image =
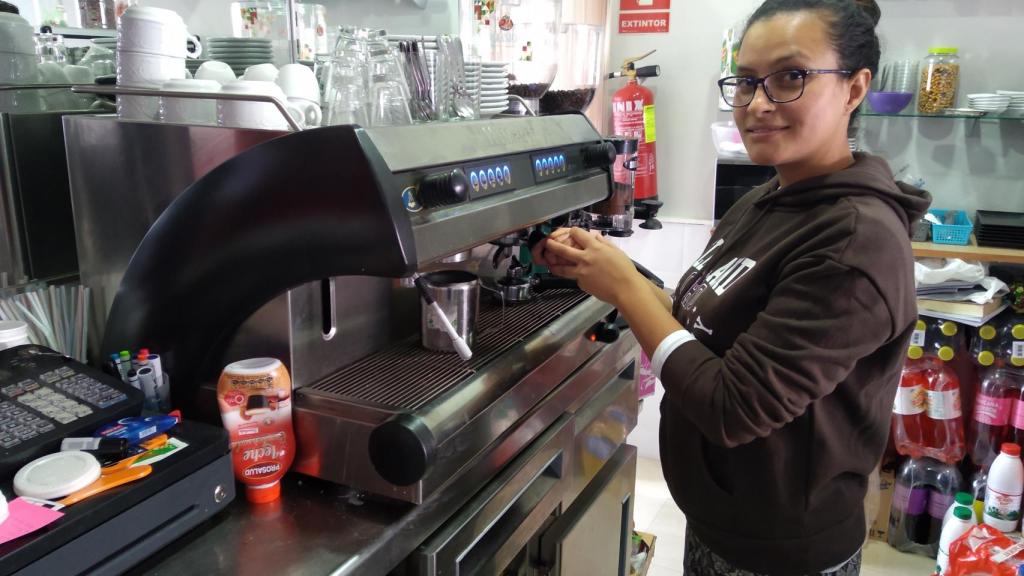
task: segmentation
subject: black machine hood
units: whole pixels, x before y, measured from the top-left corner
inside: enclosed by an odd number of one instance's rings
[[[323,278],[346,275],[405,277],[413,272],[417,261],[411,227],[399,194],[384,194],[388,183],[377,182],[374,167],[383,167],[383,160],[360,142],[366,133],[351,126],[336,126],[290,134],[251,148],[214,169],[183,192],[157,220],[138,247],[126,271],[110,310],[101,350],[106,354],[127,348],[147,347],[164,352],[164,361],[173,367],[175,405],[192,406],[197,385],[221,354],[237,328],[263,304],[294,287]]]

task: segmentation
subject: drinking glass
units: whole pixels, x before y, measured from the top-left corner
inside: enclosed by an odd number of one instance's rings
[[[372,109],[371,126],[391,126],[412,124],[412,119],[406,94],[408,89],[404,82],[389,79],[383,75],[376,75],[372,89]]]

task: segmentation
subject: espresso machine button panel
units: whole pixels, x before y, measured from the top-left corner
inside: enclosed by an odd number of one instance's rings
[[[523,187],[529,186],[530,182],[518,182],[514,175],[517,175],[515,159],[501,159],[482,164],[468,166],[465,170],[470,182],[470,196],[475,199]]]
[[[555,150],[531,156],[532,166],[535,181],[539,183],[562,178],[570,174],[574,165],[572,154],[565,150]]]

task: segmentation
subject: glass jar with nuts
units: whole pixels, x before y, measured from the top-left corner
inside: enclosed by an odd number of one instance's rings
[[[924,60],[922,68],[918,99],[918,111],[923,114],[940,114],[944,109],[956,107],[957,96],[960,76],[960,63],[957,48],[939,47],[929,49],[929,54]]]

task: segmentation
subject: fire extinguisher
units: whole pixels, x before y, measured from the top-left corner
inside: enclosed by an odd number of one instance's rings
[[[641,56],[625,59],[619,72],[613,72],[608,75],[610,79],[624,77],[627,84],[614,93],[612,102],[613,134],[618,136],[638,138],[638,147],[635,180],[634,202],[635,218],[645,221],[639,227],[647,229],[659,229],[663,227],[655,217],[663,203],[659,201],[657,191],[655,111],[653,92],[641,85],[638,79],[660,76],[660,66],[656,65],[636,67],[635,63],[653,54],[653,50]]]

